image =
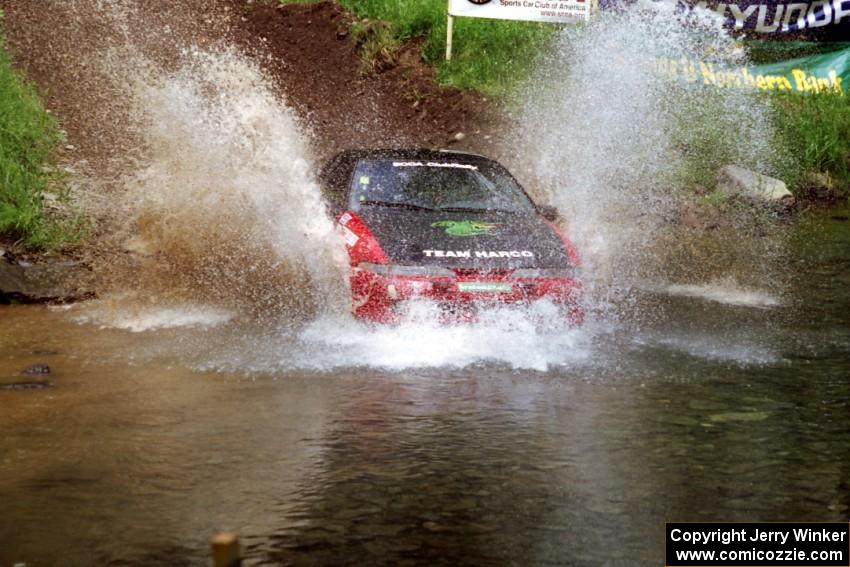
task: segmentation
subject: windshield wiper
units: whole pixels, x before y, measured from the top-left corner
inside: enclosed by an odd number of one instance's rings
[[[370,201],[360,201],[359,204],[362,205],[369,205],[386,207],[393,208],[403,208],[405,209],[416,210],[435,211],[436,209],[410,203],[400,203],[380,201]]]

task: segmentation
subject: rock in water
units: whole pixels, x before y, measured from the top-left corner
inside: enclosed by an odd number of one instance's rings
[[[26,376],[46,375],[50,373],[50,367],[46,364],[35,364],[28,367],[21,372],[21,375]]]
[[[735,195],[766,202],[773,202],[788,198],[793,198],[792,193],[787,188],[786,184],[781,180],[760,174],[736,165],[726,165],[720,171],[717,178],[718,190],[727,195]]]
[[[60,300],[66,301],[88,297],[90,293],[85,289],[92,283],[92,273],[83,263],[62,259],[57,260],[49,259],[33,264],[22,261],[10,261],[8,251],[4,257],[0,259],[0,304],[6,295],[7,299],[23,303],[39,303]]]

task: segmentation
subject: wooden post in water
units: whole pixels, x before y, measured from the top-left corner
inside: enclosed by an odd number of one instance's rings
[[[217,534],[210,539],[210,544],[212,560],[212,567],[241,567],[241,548],[237,534],[223,532]]]

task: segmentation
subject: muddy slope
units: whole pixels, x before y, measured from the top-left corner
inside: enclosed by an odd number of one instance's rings
[[[347,31],[350,16],[333,2],[280,6],[275,2],[247,2],[243,0],[120,1],[108,10],[101,9],[97,0],[0,0],[9,47],[17,66],[27,73],[46,95],[47,106],[58,115],[68,136],[67,162],[94,167],[100,176],[114,171],[123,157],[132,152],[134,141],[122,127],[125,114],[121,92],[102,81],[103,54],[125,43],[143,47],[145,56],[160,64],[179,59],[181,48],[219,42],[238,45],[259,62],[310,131],[317,158],[347,147],[412,145],[434,147],[454,145],[480,149],[487,144],[494,114],[484,96],[435,86],[432,69],[420,61],[420,46],[415,42],[402,50],[396,66],[377,74],[364,73],[357,49]],[[459,143],[453,136],[462,131],[466,139]]]
[[[410,145],[432,147],[457,146],[479,148],[486,146],[495,117],[486,98],[474,93],[436,86],[433,69],[421,62],[421,42],[415,41],[401,49],[396,66],[378,73],[365,73],[356,46],[348,33],[351,16],[334,3],[328,1],[310,5],[247,3],[234,1],[233,39],[258,58],[273,77],[285,98],[307,122],[314,136],[314,145],[320,154],[327,154],[343,148]],[[463,133],[463,142],[458,142],[454,136],[459,132]]]
[[[142,52],[150,61],[163,65],[176,61],[186,44],[207,45],[227,32],[227,14],[218,3],[204,0],[184,0],[169,2],[163,0],[110,2],[107,10],[99,0],[0,0],[9,50],[17,67],[36,83],[45,98],[46,106],[59,117],[61,126],[67,133],[67,146],[60,148],[63,160],[75,170],[95,174],[101,179],[118,173],[128,155],[132,155],[136,143],[126,127],[127,109],[123,88],[103,78],[115,70],[109,67],[116,64],[107,55],[129,46]]]

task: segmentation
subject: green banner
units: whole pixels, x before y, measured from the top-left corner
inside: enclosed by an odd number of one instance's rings
[[[845,95],[850,87],[850,43],[837,43],[825,44],[794,42],[750,42],[746,45],[754,61],[773,61],[743,66],[731,66],[709,61],[701,61],[684,58],[676,59],[653,58],[652,64],[656,71],[669,78],[721,88],[748,88],[769,91],[786,91],[810,94],[832,93]]]

